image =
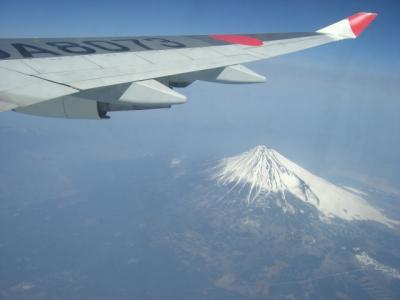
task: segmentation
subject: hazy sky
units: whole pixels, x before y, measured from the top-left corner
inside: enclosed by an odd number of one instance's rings
[[[360,11],[378,12],[379,18],[357,41],[345,41],[253,64],[249,66],[267,77],[267,84],[238,86],[196,83],[181,92],[188,96],[188,103],[169,110],[117,113],[108,121],[78,121],[37,118],[9,112],[0,114],[0,165],[9,165],[10,160],[18,164],[30,158],[57,162],[61,159],[75,161],[87,159],[110,160],[128,159],[140,155],[163,155],[182,158],[202,156],[218,157],[243,151],[257,144],[265,144],[276,149],[293,160],[320,173],[338,175],[346,175],[367,181],[375,177],[395,187],[400,186],[400,141],[399,66],[400,40],[398,36],[400,3],[396,1],[189,1],[77,1],[5,1],[0,12],[0,36],[7,37],[146,35],[302,31],[312,31]]]

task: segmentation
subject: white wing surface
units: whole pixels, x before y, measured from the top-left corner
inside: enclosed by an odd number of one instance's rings
[[[246,63],[281,55],[321,45],[340,40],[356,38],[377,16],[372,13],[359,13],[312,33],[291,33],[199,36],[98,38],[60,39],[0,39],[0,111],[13,110],[36,115],[72,118],[106,118],[109,111],[162,108],[185,102],[186,98],[172,89],[176,87],[184,87],[197,80],[234,84],[263,82],[266,78],[257,74],[242,65]]]

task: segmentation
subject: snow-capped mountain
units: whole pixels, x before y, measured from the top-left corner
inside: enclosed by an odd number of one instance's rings
[[[356,220],[366,220],[375,221],[391,227],[399,222],[388,218],[378,209],[369,204],[362,193],[350,188],[342,188],[319,177],[299,166],[272,149],[265,146],[259,146],[236,156],[226,158],[220,161],[213,171],[213,176],[220,185],[228,186],[231,191],[246,192],[246,205],[268,205],[272,196],[279,195],[273,199],[280,199],[276,203],[285,211],[295,213],[296,209],[287,199],[287,195],[291,195],[298,199],[315,207],[319,212],[322,220],[327,221],[333,218],[338,218],[349,221]]]

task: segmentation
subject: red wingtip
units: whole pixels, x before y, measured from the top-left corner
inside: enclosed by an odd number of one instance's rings
[[[353,15],[348,18],[350,25],[351,28],[355,36],[359,36],[369,25],[377,16],[377,14],[375,13],[366,13],[362,12]]]

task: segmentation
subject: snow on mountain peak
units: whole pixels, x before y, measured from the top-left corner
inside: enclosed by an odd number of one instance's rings
[[[332,218],[340,218],[348,221],[355,220],[370,220],[380,222],[390,227],[399,223],[388,218],[380,211],[372,206],[360,195],[335,185],[309,172],[283,156],[273,149],[261,145],[236,156],[226,158],[221,160],[215,169],[214,177],[220,185],[224,185],[231,186],[231,190],[237,188],[241,191],[245,190],[248,191],[246,199],[248,205],[258,204],[266,201],[268,195],[275,194],[279,194],[281,202],[277,203],[285,210],[294,211],[293,207],[286,201],[286,195],[291,194],[297,198],[316,207],[319,211],[323,219]]]

